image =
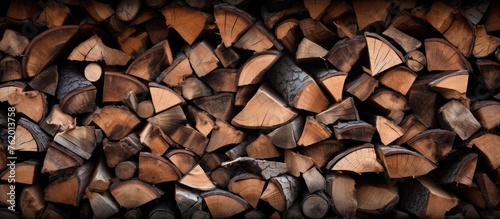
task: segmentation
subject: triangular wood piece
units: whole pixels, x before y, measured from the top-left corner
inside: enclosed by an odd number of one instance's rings
[[[477,58],[485,58],[495,52],[496,48],[500,47],[500,38],[494,36],[488,35],[484,26],[482,25],[477,25],[476,28],[476,37],[473,49],[473,56]]]
[[[294,202],[298,198],[300,189],[300,183],[299,179],[290,175],[287,174],[271,178],[260,198],[268,203],[275,209],[279,211],[284,211],[291,207]]]
[[[404,131],[404,134],[398,139],[395,142],[396,145],[401,145],[405,143],[412,138],[418,134],[426,130],[427,128],[428,127],[421,123],[418,118],[413,114],[409,114],[411,115],[406,116],[403,120],[399,125]]]
[[[376,130],[376,128],[369,124],[363,121],[352,121],[350,122],[344,123],[340,123],[336,125],[333,126],[335,136],[338,140],[342,140],[346,139],[359,141],[370,142]]]
[[[475,175],[475,177],[476,181],[485,201],[487,209],[488,208],[495,208],[500,202],[500,190],[491,180],[486,173],[482,173],[478,172]]]
[[[178,181],[179,183],[187,186],[191,188],[197,189],[203,191],[207,191],[215,189],[216,187],[209,178],[208,176],[201,167],[200,165],[196,165],[185,175]]]
[[[332,133],[330,129],[326,126],[319,122],[311,116],[310,116],[306,118],[306,120],[303,131],[301,136],[297,142],[298,145],[303,146],[309,146],[313,144],[331,137]]]
[[[440,124],[446,129],[454,131],[462,140],[466,140],[482,127],[473,115],[468,108],[461,103],[457,100],[452,100],[439,109]]]
[[[81,6],[82,5],[92,18],[99,22],[102,22],[114,15],[115,13],[114,9],[108,4],[93,0],[89,0],[91,1],[82,2]]]
[[[471,67],[469,63],[461,53],[452,45],[444,39],[434,38],[429,38],[424,41],[425,52],[427,60],[427,68],[429,71],[433,71],[437,70],[441,71],[452,70],[466,70],[471,71]]]
[[[199,77],[203,77],[218,67],[219,60],[215,54],[213,48],[211,44],[205,40],[204,40],[197,43],[191,47],[186,55],[187,55],[192,68]]]
[[[38,177],[40,170],[40,164],[38,161],[34,160],[27,160],[22,162],[16,163],[16,183],[24,184],[28,185],[32,185],[36,183],[38,179]],[[8,181],[10,179],[12,182],[12,176],[10,173],[10,168],[5,168],[0,174],[0,180],[4,181]]]
[[[0,68],[2,73],[0,76],[0,81],[3,82],[16,80],[20,80],[23,78],[22,71],[21,63],[16,59],[12,57],[9,56],[5,57],[2,56],[0,62]],[[50,83],[52,82],[47,82]]]
[[[348,73],[356,62],[358,61],[361,56],[362,52],[366,47],[366,41],[364,37],[358,36],[351,39],[340,40],[331,48],[329,52],[325,57],[334,67],[343,72]]]
[[[163,138],[163,134],[159,127],[156,125],[148,122],[139,134],[140,140],[140,142],[150,149],[152,153],[160,155],[164,154],[170,147],[170,144]]]
[[[158,113],[177,105],[184,104],[185,102],[183,98],[176,92],[169,88],[165,86],[163,86],[153,82],[149,82],[149,88],[152,101],[154,108],[156,113]]]
[[[332,208],[335,212],[344,217],[354,217],[356,212],[357,207],[357,203],[355,181],[350,175],[343,173],[339,173],[335,172],[327,175],[328,186],[327,191],[331,197],[332,203]]]
[[[364,101],[375,91],[375,89],[378,85],[378,81],[373,77],[366,73],[362,73],[356,78],[352,81],[347,84],[346,83],[345,89],[346,91],[359,99],[359,100]]]
[[[131,90],[138,96],[144,95],[148,93],[148,88],[143,83],[131,76],[122,73],[116,72],[105,72],[102,99],[103,103],[107,103],[122,102]]]
[[[352,97],[348,97],[348,98],[339,103],[333,105],[324,111],[316,115],[316,120],[326,125],[332,124],[336,122],[338,120],[346,121],[355,120],[355,121],[359,120],[359,117],[358,112],[355,105],[354,100]]]
[[[193,71],[190,65],[189,60],[186,55],[182,52],[181,52],[175,56],[175,58],[170,66],[169,66],[163,71],[161,73],[156,80],[157,84],[161,81],[170,86],[179,86],[180,84],[184,79],[190,75],[192,75]]]
[[[209,74],[203,77],[201,80],[207,84],[215,93],[226,92],[236,93],[238,88],[238,74],[238,70],[236,69],[224,69],[220,68],[213,71]]]
[[[40,128],[37,124],[23,117],[18,120],[15,130],[16,136],[15,140],[11,146],[16,150],[22,151],[26,151],[39,152],[46,151],[49,145],[50,141],[50,137],[44,132]]]
[[[62,133],[56,134],[54,138],[54,142],[55,142],[71,151],[76,154],[86,159],[90,158],[96,146],[96,138],[94,128],[94,126],[77,126],[75,128]]]
[[[479,161],[486,167],[491,170],[497,169],[500,165],[500,159],[497,158],[497,156],[500,152],[500,148],[496,145],[500,140],[500,136],[495,134],[487,133],[483,133],[469,141],[467,145],[468,147],[473,149],[478,152],[479,156]]]
[[[212,131],[212,136],[211,134],[210,140],[206,149],[207,152],[212,152],[220,148],[228,145],[241,143],[244,139],[245,139],[246,135],[245,133],[234,128],[233,126],[222,120],[217,119],[215,123],[215,125],[218,127]]]
[[[160,198],[163,194],[163,192],[151,185],[135,178],[130,180],[122,181],[112,184],[109,189],[114,198],[119,204],[121,206],[125,208],[136,208],[145,204],[153,200]],[[137,196],[138,192],[142,195]]]
[[[405,59],[402,53],[396,48],[386,40],[382,37],[376,34],[366,32],[365,35],[369,55],[370,63],[371,75],[374,76],[392,67],[397,65],[402,64]]]
[[[26,89],[26,85],[24,83],[14,82],[8,82],[0,85],[0,101],[2,102],[7,101],[10,106],[14,107],[15,112],[24,115],[37,123],[41,121],[44,117],[48,110],[47,101],[46,95],[36,90],[24,91]],[[75,95],[78,96],[78,94]]]
[[[453,73],[447,72],[443,73],[440,77],[433,81],[429,83],[429,87],[434,91],[438,92],[443,96],[448,99],[468,99],[465,95],[467,89],[469,74],[466,70],[460,70]]]
[[[269,50],[263,52],[257,53],[250,57],[243,65],[238,71],[239,78],[238,79],[238,86],[242,86],[252,84],[260,84],[265,74],[283,54],[279,51],[275,50]]]
[[[308,170],[314,165],[313,160],[309,157],[293,151],[291,150],[285,150],[284,155],[285,162],[287,165],[289,175],[290,174],[296,177],[299,177]]]
[[[326,167],[330,170],[341,171],[347,171],[354,172],[359,174],[369,172],[379,173],[380,172],[384,172],[384,167],[378,162],[376,154],[374,144],[367,143],[362,145],[350,148],[344,151],[337,155],[328,163]]]
[[[255,159],[268,159],[272,158],[279,157],[281,154],[271,142],[267,136],[263,134],[261,134],[252,142],[246,146],[246,151],[248,156]]]
[[[231,124],[239,127],[248,128],[273,128],[284,124],[294,119],[297,115],[297,111],[289,107],[286,103],[276,92],[266,85],[262,85],[257,92],[241,111],[232,119]]]
[[[257,22],[250,27],[239,39],[234,45],[234,47],[243,49],[247,50],[251,50],[255,52],[261,52],[270,49],[274,47],[278,50],[283,50],[283,46],[281,44],[274,36],[264,25],[262,22]]]
[[[107,106],[95,113],[92,117],[92,121],[101,128],[108,138],[112,140],[119,140],[131,133],[134,128],[140,123],[140,119],[138,118],[131,112],[125,107],[117,106]]]
[[[162,157],[162,156],[147,152],[140,152],[139,156],[138,167],[138,178],[143,181],[151,184],[155,184],[172,181],[175,181],[179,179],[181,175],[181,173],[174,164]]]
[[[282,22],[276,27],[275,34],[277,38],[290,53],[295,53],[302,35],[300,28],[298,19],[290,18],[288,19],[287,19]]]
[[[195,77],[189,77],[182,81],[181,86],[181,91],[182,95],[185,99],[190,100],[203,97],[212,96],[213,94],[212,90],[202,81],[199,78]],[[223,78],[219,78],[220,81]]]
[[[261,194],[262,194],[266,182],[258,176],[252,174],[244,173],[246,174],[241,174],[234,177],[230,180],[228,186],[228,190],[243,197],[254,209],[257,205]]]
[[[436,129],[430,129],[422,132],[411,139],[406,143],[430,160],[435,163],[445,158],[447,154],[451,152],[453,144],[455,137],[455,133],[451,131]]]
[[[356,182],[356,187],[357,209],[358,211],[362,212],[375,214],[386,213],[391,210],[392,206],[396,205],[399,200],[399,195],[398,186],[394,185],[387,181],[382,177],[363,177]]]
[[[186,42],[192,45],[201,34],[205,26],[206,22],[208,18],[205,14],[198,10],[187,6],[179,5],[174,2],[165,7],[161,9],[161,12],[165,18],[167,25],[170,26],[176,30]]]
[[[225,68],[236,68],[241,58],[239,54],[232,48],[228,48],[222,43],[218,45],[214,51],[215,54]]]
[[[135,133],[132,133],[127,136],[119,141],[115,142],[110,141],[106,138],[102,140],[103,150],[106,157],[108,166],[114,168],[118,164],[123,161],[124,161],[138,153],[144,146],[141,143],[138,137]]]
[[[155,81],[159,73],[168,66],[172,64],[173,60],[171,49],[168,41],[165,40],[158,43],[151,48],[146,51],[138,56],[128,67],[125,73],[129,74],[142,79],[150,81]]]
[[[38,90],[45,93],[50,95],[55,96],[59,77],[58,74],[57,65],[52,65],[38,74],[28,83],[30,87],[31,87],[36,90]]]
[[[186,174],[197,164],[196,155],[196,154],[191,151],[182,149],[175,149],[171,150],[167,153],[164,156],[176,166],[182,174]]]
[[[94,168],[94,162],[88,162],[83,165],[70,172],[64,177],[59,177],[49,183],[45,188],[44,199],[51,202],[65,204],[73,206],[79,206],[83,198],[85,190],[89,183],[93,168]]]
[[[299,116],[290,122],[282,126],[277,128],[271,132],[267,135],[272,143],[276,146],[281,148],[288,149],[297,147],[297,142],[301,135],[304,125],[304,118],[301,116]]]
[[[408,100],[408,104],[413,111],[415,116],[423,125],[427,127],[431,127],[437,124],[438,120],[436,110],[438,106],[439,95],[435,92],[424,90],[417,90],[419,89],[413,90],[413,88],[410,92]]]
[[[46,154],[41,172],[44,173],[52,173],[61,170],[82,165],[84,160],[80,157],[74,154],[70,151],[60,146],[55,143],[52,143],[47,150],[47,154]]]
[[[419,49],[422,45],[422,42],[410,36],[391,26],[389,26],[382,34],[388,37],[389,37],[401,46],[405,52],[408,52]]]
[[[500,122],[500,114],[496,113],[500,111],[500,102],[494,101],[490,101],[487,100],[483,101],[475,101],[471,107],[471,110],[480,123],[484,129],[488,130],[492,130],[499,126]]]
[[[322,141],[310,146],[302,148],[302,150],[301,150],[304,154],[312,159],[314,163],[317,167],[323,167],[326,162],[330,159],[332,155],[340,150],[344,147],[343,143],[337,140],[329,139],[328,140]]]
[[[342,99],[342,95],[345,81],[347,77],[347,73],[339,71],[332,69],[323,69],[321,70],[320,70],[314,74],[315,78],[318,82],[320,84],[328,91],[335,101],[336,102],[340,102]]]
[[[241,36],[252,26],[255,20],[251,15],[244,11],[233,6],[229,5],[221,4],[214,6],[214,15],[216,23],[220,32],[221,37],[224,44],[228,48],[238,41]]]
[[[384,73],[380,79],[380,83],[385,86],[390,88],[402,94],[402,95],[406,95],[413,83],[416,79],[417,78],[417,74],[408,68],[403,66],[400,66],[393,68]]]
[[[351,3],[353,3],[353,8],[356,15],[358,26],[360,30],[362,30],[371,25],[378,23],[382,25],[386,22],[390,7],[390,3],[383,0],[366,1],[362,0],[355,0]]]
[[[311,18],[304,18],[306,19],[302,19],[299,23],[301,29],[304,36],[304,37],[317,44],[324,48],[329,48],[334,45],[333,44],[338,38],[338,36],[326,26],[321,22],[319,20],[315,20]]]
[[[296,61],[298,62],[302,62],[310,60],[319,59],[321,60],[328,52],[329,51],[325,49],[319,45],[304,37],[298,46],[298,48],[296,54]]]
[[[213,218],[229,218],[237,214],[249,209],[251,206],[242,198],[229,192],[223,190],[217,189],[217,190],[206,192],[201,194]]]
[[[63,110],[64,111],[69,114],[75,114],[88,113],[93,111],[95,106],[97,91],[96,87],[89,81],[84,77],[82,70],[75,65],[71,64],[66,64],[59,67],[59,76],[56,95],[60,102],[60,105]]]
[[[467,187],[471,187],[473,183],[472,179],[473,179],[477,164],[478,160],[478,154],[474,153],[469,153],[465,154],[455,153],[456,154],[451,154],[447,157],[446,162],[442,162],[439,166],[438,171],[440,177],[438,179],[440,183],[444,184],[448,184],[459,188],[464,186]]]
[[[215,125],[215,122],[213,118],[206,112],[196,107],[190,106],[188,106],[188,110],[189,112],[187,115],[190,120],[194,122],[195,127],[199,132],[205,136],[208,136],[212,131]]]
[[[148,119],[148,122],[152,123],[158,126],[165,134],[170,135],[175,132],[178,127],[179,126],[186,123],[187,121],[186,117],[181,107],[179,106],[175,106],[160,113]]]
[[[404,134],[404,130],[402,128],[392,121],[382,116],[376,116],[375,126],[380,137],[381,141],[384,145],[388,145]]]
[[[388,89],[380,89],[369,98],[368,101],[370,103],[380,112],[385,116],[390,119],[398,123],[403,119],[404,112],[407,108],[407,101],[406,97],[396,92],[392,91]]]
[[[5,29],[1,40],[0,41],[0,51],[2,51],[10,55],[10,56],[17,57],[22,55],[27,46],[28,46],[29,42],[28,38],[27,38],[20,33],[11,29]]]
[[[322,191],[326,189],[327,184],[325,179],[321,171],[316,167],[311,167],[311,168],[302,174],[304,181],[309,192],[309,193],[313,193]]]
[[[238,164],[238,165],[246,170],[251,173],[258,175],[267,180],[273,177],[283,174],[287,172],[287,167],[286,163],[280,162],[261,160],[257,160],[252,158],[246,157],[240,157],[232,161],[224,162],[220,165],[225,166],[230,165],[234,163]]]
[[[216,118],[226,121],[230,121],[233,115],[234,101],[234,93],[220,93],[215,95],[206,97],[198,98],[192,101],[194,104]]]
[[[330,0],[321,1],[311,0],[304,0],[304,4],[307,9],[308,9],[310,17],[314,19],[319,20],[323,15],[330,4],[331,3]]]
[[[479,69],[479,72],[481,76],[480,78],[482,83],[490,92],[490,93],[495,94],[500,87],[500,77],[498,77],[498,71],[500,71],[500,64],[497,62],[490,61],[486,60],[477,60],[476,63]],[[500,47],[497,51],[500,57]]]
[[[398,146],[377,146],[377,153],[380,160],[384,167],[386,172],[390,178],[394,178],[415,177],[427,174],[427,173],[436,168],[436,165],[426,158],[420,154],[402,147]]]
[[[60,56],[65,52],[64,49],[66,44],[71,43],[73,38],[77,35],[79,26],[75,25],[63,25],[63,26],[51,28],[43,33],[38,35],[30,41],[30,43],[26,49],[23,58],[22,62],[23,70],[27,77],[32,77],[38,74],[43,70],[52,64]]]
[[[111,48],[105,45],[102,41],[97,35],[94,35],[82,43],[75,47],[68,57],[69,60],[76,61],[88,61],[93,62],[102,61],[106,63],[106,65],[118,65],[122,66],[126,65],[131,58],[130,56],[122,52],[122,51]]]

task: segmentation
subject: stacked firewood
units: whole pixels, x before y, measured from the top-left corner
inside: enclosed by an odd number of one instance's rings
[[[221,1],[205,0],[54,0],[48,1],[13,0],[0,2],[0,119],[2,146],[0,150],[0,218],[285,218],[365,217],[500,218],[500,2],[496,0],[431,2],[375,0],[225,0]]]

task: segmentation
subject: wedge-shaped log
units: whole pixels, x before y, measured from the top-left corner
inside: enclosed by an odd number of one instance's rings
[[[429,83],[429,87],[433,90],[439,93],[443,96],[448,99],[468,99],[465,95],[467,88],[469,75],[466,70],[462,70],[454,72],[447,72],[443,73],[440,77],[433,81]]]
[[[252,84],[257,84],[261,83],[266,72],[273,66],[275,62],[277,62],[282,55],[281,51],[273,50],[268,50],[258,53],[254,54],[253,56],[248,59],[238,71],[238,86],[242,86]]]
[[[131,133],[126,137],[117,142],[112,142],[105,138],[102,143],[105,156],[106,156],[108,167],[115,167],[119,163],[126,160],[139,152],[143,147],[143,146],[135,133]]]
[[[424,90],[412,89],[410,92],[408,100],[408,104],[414,113],[414,115],[424,126],[428,127],[432,127],[436,125],[438,120],[437,114],[436,112],[439,105],[438,103],[439,99],[438,94],[434,92]]]
[[[182,125],[186,123],[187,121],[186,117],[181,107],[179,106],[180,105],[173,107],[166,110],[148,119],[148,122],[154,124],[160,128],[164,133],[170,136]]]
[[[398,139],[395,142],[396,145],[401,145],[409,140],[418,134],[426,130],[428,128],[421,122],[420,122],[414,114],[409,114],[411,115],[406,116],[400,124],[400,127],[403,128],[404,134]]]
[[[119,212],[120,207],[116,200],[113,197],[109,191],[106,191],[102,193],[93,192],[88,190],[86,192],[86,196],[88,197],[92,210],[94,213],[94,217],[97,219],[101,219],[108,218]]]
[[[95,86],[83,76],[82,70],[73,65],[64,65],[59,68],[59,77],[58,82],[57,91],[56,95],[60,102],[60,105],[63,111],[69,114],[76,114],[92,112],[94,110],[97,92],[97,90]]]
[[[386,30],[382,32],[382,34],[388,37],[389,37],[401,46],[405,52],[409,53],[408,52],[419,49],[422,45],[422,42],[403,32],[391,26],[389,26]]]
[[[175,29],[188,44],[192,45],[201,34],[205,26],[205,24],[208,18],[205,14],[200,11],[190,7],[182,5],[179,5],[174,2],[165,7],[161,9],[161,12],[165,18],[167,25]]]
[[[390,6],[388,2],[382,0],[378,0],[370,2],[365,1],[361,0],[354,0],[353,3],[353,8],[356,15],[358,26],[360,30],[362,30],[371,25],[377,24],[377,23],[381,24],[385,23],[388,15]]]
[[[230,121],[233,116],[234,104],[234,93],[220,93],[215,95],[211,96],[204,97],[193,100],[193,103],[197,106],[216,118],[226,121]]]
[[[23,188],[21,194],[19,198],[19,207],[23,213],[25,217],[35,218],[41,215],[43,212],[47,204],[43,198],[43,188],[41,184],[37,184],[35,185],[34,185]],[[8,184],[3,184],[6,185]]]
[[[176,92],[169,88],[165,86],[163,86],[153,82],[149,82],[149,88],[152,101],[154,107],[155,113],[158,113],[177,105],[184,104],[185,102],[183,98]]]
[[[316,167],[311,167],[311,168],[302,174],[302,176],[306,185],[307,189],[309,193],[313,193],[322,191],[326,189],[326,181],[320,170]]]
[[[298,20],[293,18],[290,18],[285,20],[276,26],[275,33],[276,37],[291,54],[295,53],[299,43],[302,37],[303,37]]]
[[[187,54],[191,66],[195,72],[199,77],[203,77],[218,67],[219,60],[215,54],[212,45],[205,40],[197,43],[192,46],[189,50]]]
[[[180,52],[180,53],[176,55],[173,61],[170,66],[169,66],[164,70],[161,73],[156,80],[157,83],[161,83],[159,82],[162,81],[166,84],[170,86],[179,86],[180,84],[187,76],[192,75],[193,71],[190,65],[189,60],[186,55],[182,52]]]
[[[370,142],[376,130],[376,128],[369,124],[363,121],[353,121],[345,123],[340,123],[336,125],[333,126],[334,133],[336,138],[339,140],[343,140],[348,139],[358,141]]]
[[[415,136],[406,143],[430,160],[435,163],[445,158],[447,154],[451,152],[456,134],[451,131],[436,129],[429,129]]]
[[[71,151],[76,154],[86,159],[90,158],[96,146],[96,141],[95,130],[94,126],[78,126],[73,129],[55,135],[54,140],[55,142]]]
[[[399,201],[399,195],[398,188],[397,184],[393,185],[388,183],[384,178],[380,177],[371,177],[369,178],[365,176],[360,179],[356,184],[356,189],[357,209],[358,211],[376,215],[380,214],[384,215],[391,211]]]
[[[141,206],[153,200],[160,198],[164,193],[164,192],[155,187],[140,180],[136,179],[132,179],[130,180],[122,181],[112,184],[110,188],[110,191],[112,195],[118,203],[121,206],[125,208],[136,208]],[[141,194],[139,196],[136,194]]]
[[[373,93],[375,89],[378,85],[378,81],[373,77],[366,73],[361,73],[357,78],[350,82],[346,84],[345,89],[346,91],[359,99],[359,100],[364,101]]]
[[[471,187],[473,183],[474,172],[475,172],[478,160],[478,154],[474,153],[462,153],[458,152],[450,154],[447,158],[445,163],[444,161],[439,167],[437,171],[438,171],[440,177],[438,179],[440,183],[444,184],[448,184],[457,187]]]
[[[205,153],[209,139],[193,128],[188,124],[177,126],[173,133],[169,134],[171,140],[180,145],[192,151],[201,157]]]
[[[79,167],[68,175],[64,177],[60,177],[50,182],[45,189],[44,194],[44,200],[52,202],[70,205],[75,206],[79,206],[85,192],[85,188],[88,186],[94,165],[92,162],[87,162],[87,163]]]
[[[202,78],[202,81],[206,83],[215,93],[227,92],[236,93],[238,88],[238,78],[237,69],[222,69],[220,68],[215,70],[206,76]]]
[[[406,97],[396,92],[386,89],[380,89],[368,98],[368,102],[372,104],[375,108],[377,110],[385,116],[398,123],[403,120],[404,112],[408,106]]]
[[[478,153],[479,157],[479,161],[486,167],[491,170],[496,169],[500,166],[500,160],[496,158],[500,152],[500,148],[496,145],[500,140],[500,136],[495,134],[487,133],[483,133],[474,137],[468,142],[467,147],[472,148]]]
[[[341,102],[333,105],[324,111],[316,115],[316,120],[326,125],[332,124],[339,120],[346,121],[355,120],[355,121],[359,120],[359,117],[358,112],[355,105],[353,97],[349,97],[347,98]]]
[[[371,75],[374,76],[392,67],[397,65],[402,64],[405,59],[401,52],[381,36],[373,33],[365,33],[366,42],[368,49],[369,56],[370,62]]]
[[[169,161],[162,157],[158,155],[147,152],[142,152],[139,154],[138,171],[138,178],[143,181],[151,184],[155,184],[172,181],[176,181],[180,178],[181,174],[177,167]]]
[[[375,127],[380,137],[381,141],[384,145],[388,145],[395,141],[398,138],[402,136],[404,132],[402,128],[392,121],[382,116],[376,116],[375,121]]]
[[[496,48],[500,47],[500,38],[493,36],[488,34],[484,26],[485,25],[477,25],[476,28],[476,38],[474,44],[472,55],[477,58],[485,58],[495,52]]]
[[[325,12],[327,8],[330,4],[331,3],[330,0],[325,1],[305,0],[304,3],[305,7],[308,9],[310,17],[314,19],[318,20],[322,17]]]
[[[39,152],[46,151],[49,146],[50,141],[50,137],[44,132],[40,128],[37,124],[23,117],[18,120],[15,130],[16,136],[14,144],[10,145],[16,150],[23,151],[28,151]]]
[[[229,182],[228,186],[228,190],[233,193],[237,194],[244,198],[254,209],[257,205],[260,197],[263,191],[264,191],[265,181],[260,178],[259,176],[247,173],[246,173],[235,176]]]
[[[296,177],[299,177],[308,170],[314,165],[313,160],[309,157],[293,151],[291,150],[285,150],[284,155],[285,163],[287,164],[288,172],[291,176],[292,175]]]
[[[136,95],[140,97],[148,92],[148,88],[143,83],[131,76],[122,73],[116,72],[105,72],[102,99],[103,103],[111,103],[120,102],[124,100],[130,91],[133,91]]]
[[[262,85],[257,92],[242,110],[232,119],[231,124],[239,127],[250,128],[273,128],[282,125],[291,121],[297,116],[297,111],[287,106],[286,102],[275,92],[267,85]]]
[[[274,47],[278,50],[283,50],[283,47],[279,41],[275,37],[264,25],[262,22],[257,22],[252,25],[239,39],[234,45],[234,47],[249,50],[256,52],[261,52],[270,49]]]
[[[43,173],[52,173],[61,170],[73,167],[81,166],[85,161],[80,157],[68,150],[61,146],[57,145],[57,143],[53,143],[48,147],[41,171]]]
[[[338,38],[338,36],[332,31],[322,23],[320,21],[312,19],[313,18],[305,18],[299,22],[300,28],[301,29],[303,34],[304,34],[304,37],[321,46],[325,48],[330,48],[333,44]]]
[[[365,49],[367,45],[364,37],[358,36],[351,39],[340,40],[331,48],[329,52],[325,57],[329,62],[339,70],[343,72],[349,72],[354,65],[359,59],[363,50]]]
[[[68,57],[69,60],[76,61],[88,61],[93,62],[102,61],[106,63],[106,65],[118,65],[122,66],[126,65],[131,58],[130,56],[122,52],[122,51],[111,48],[105,45],[102,41],[97,35],[94,35],[88,39],[73,49],[73,50]]]
[[[212,134],[206,150],[208,152],[212,152],[220,148],[228,145],[241,143],[244,139],[245,139],[246,135],[245,133],[234,128],[234,127],[222,120],[216,120],[215,124],[218,128],[212,131]]]
[[[478,60],[476,63],[479,69],[479,72],[481,76],[481,81],[485,87],[489,90],[492,95],[498,95],[498,90],[500,87],[500,77],[498,77],[498,73],[497,73],[500,69],[500,65],[499,63],[486,60]],[[497,53],[500,58],[500,49],[499,50],[498,48]],[[496,99],[500,99],[500,98],[496,98]]]
[[[436,168],[436,165],[426,158],[420,154],[402,147],[398,146],[381,146],[377,146],[377,154],[382,163],[384,167],[386,172],[390,178],[394,178],[415,177],[424,175]]]
[[[251,206],[242,198],[229,192],[222,190],[219,189],[207,192],[201,194],[213,218],[229,218],[250,208]]]
[[[340,150],[344,147],[343,143],[337,140],[329,139],[322,141],[310,146],[302,148],[302,152],[307,156],[311,158],[316,166],[319,167],[323,167],[326,163],[332,156],[332,155]]]
[[[433,38],[429,38],[424,41],[425,52],[427,60],[427,69],[430,71],[441,70],[439,71],[454,70],[460,70],[464,69],[470,71],[471,71],[471,67],[469,62],[465,58],[456,48],[444,39]]]
[[[329,51],[325,49],[319,45],[310,40],[306,38],[303,38],[301,42],[299,43],[298,48],[296,54],[296,61],[299,62],[305,62],[313,60],[321,60],[328,52]]]
[[[216,23],[220,32],[221,37],[223,42],[226,47],[230,47],[231,46],[238,41],[241,36],[252,26],[256,19],[245,11],[237,8],[237,7],[229,5],[220,4],[215,6],[214,7],[214,15]]]
[[[6,29],[1,40],[0,41],[0,51],[2,51],[14,57],[19,56],[21,56],[25,50],[27,48],[30,41],[27,38],[16,31],[11,29]]]
[[[384,172],[384,167],[377,160],[377,158],[374,145],[370,143],[365,143],[365,144],[347,149],[334,157],[327,165],[327,169],[338,171],[347,171],[354,172],[359,174],[369,172],[379,173],[380,172]]]
[[[414,72],[406,67],[400,66],[393,68],[384,73],[380,79],[380,83],[385,86],[390,88],[402,94],[402,95],[406,95],[414,81],[416,80],[417,76]]]
[[[356,190],[355,185],[356,183],[352,177],[347,174],[343,173],[332,173],[327,176],[328,186],[327,191],[330,196],[332,200],[332,208],[335,212],[344,217],[354,217],[356,212],[357,206]]]
[[[272,143],[266,135],[262,134],[252,142],[246,146],[246,151],[248,156],[255,159],[267,159],[279,157],[281,154]]]
[[[164,155],[164,157],[168,158],[168,160],[172,162],[179,170],[182,174],[186,174],[197,164],[196,155],[194,152],[188,150],[178,149],[173,149]]]
[[[15,164],[15,178],[11,174],[11,168],[5,168],[0,174],[0,180],[7,181],[12,181],[12,179],[15,179],[15,184],[16,183],[31,185],[37,183],[40,173],[39,175],[40,169],[40,163],[36,160],[25,160],[27,161],[20,162]]]
[[[203,191],[207,191],[215,189],[216,187],[209,178],[207,174],[205,172],[201,167],[200,165],[195,165],[190,171],[179,180],[179,183],[195,189]]]
[[[172,64],[173,58],[169,42],[165,40],[158,43],[143,53],[138,56],[134,60],[128,67],[125,73],[132,75],[136,77],[144,79],[144,80],[153,81],[157,78],[159,73],[168,66]]]
[[[108,138],[112,140],[119,140],[130,134],[135,127],[140,123],[140,120],[133,114],[127,108],[118,106],[107,106],[99,110],[92,117],[92,121],[101,128]]]
[[[303,146],[309,146],[313,144],[331,137],[332,133],[330,129],[329,128],[318,121],[311,116],[309,116],[308,118],[307,116],[304,126],[304,128],[300,137],[297,142],[298,145]]]
[[[463,140],[466,140],[478,130],[482,127],[470,111],[470,110],[457,100],[451,100],[438,110],[441,125],[446,129],[453,131]]]
[[[300,182],[297,178],[287,174],[271,178],[260,198],[261,200],[265,201],[271,205],[275,209],[279,211],[284,211],[291,207],[295,200],[298,198],[299,194]]]
[[[294,148],[297,146],[297,142],[301,135],[304,125],[304,119],[302,116],[298,116],[290,122],[282,126],[275,129],[267,135],[270,140],[275,146],[286,149]]]
[[[183,97],[188,100],[199,98],[212,96],[213,94],[212,90],[202,81],[196,77],[189,77],[182,81],[181,86],[181,92]],[[219,80],[224,80],[221,78],[219,78]]]
[[[483,128],[487,130],[492,130],[499,126],[500,122],[500,115],[497,113],[500,112],[500,103],[496,101],[477,101],[476,103],[475,101],[471,107],[471,110],[475,116],[479,121]]]
[[[47,111],[47,100],[45,94],[39,92],[35,90],[29,91],[23,91],[26,89],[26,85],[24,83],[14,82],[10,82],[0,85],[0,102],[7,101],[9,105],[15,108],[16,112],[22,114],[36,122],[40,122],[44,117]]]

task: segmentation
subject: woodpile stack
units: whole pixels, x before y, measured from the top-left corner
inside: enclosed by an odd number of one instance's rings
[[[0,119],[2,146],[0,150],[0,218],[334,218],[411,217],[452,218],[500,218],[500,2],[494,0],[474,1],[304,0],[111,0],[56,0],[50,1],[13,0],[0,2]],[[15,160],[15,183],[11,182],[12,175],[11,161]],[[8,140],[11,133],[13,120],[15,124],[15,141]],[[15,207],[8,201],[14,185]]]

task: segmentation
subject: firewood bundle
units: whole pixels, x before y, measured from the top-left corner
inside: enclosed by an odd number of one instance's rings
[[[51,1],[15,0],[0,2],[0,119],[2,146],[0,150],[0,218],[287,218],[364,217],[499,218],[500,212],[500,2],[495,0],[475,1],[430,2],[375,0],[222,0],[112,0],[57,0]],[[15,184],[10,181],[11,169],[8,165],[15,153]],[[15,142],[8,139],[11,120],[15,120]],[[13,185],[16,193],[15,206],[8,202]],[[15,118],[7,112],[15,106]]]

